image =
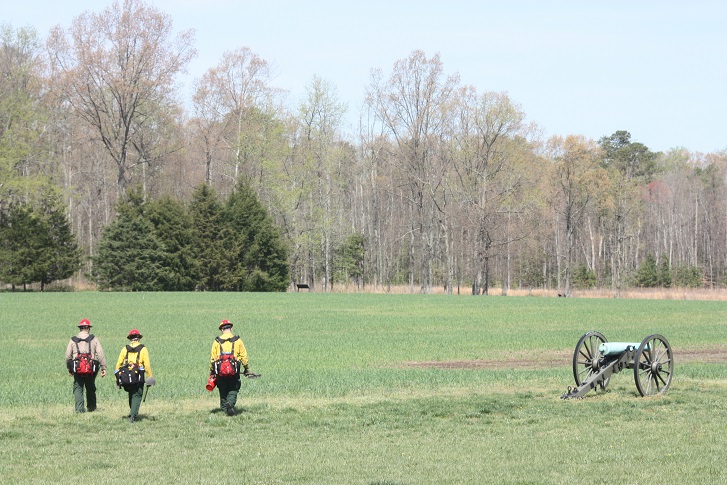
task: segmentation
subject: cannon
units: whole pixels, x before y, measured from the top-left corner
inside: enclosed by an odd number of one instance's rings
[[[612,375],[621,372],[624,368],[633,369],[636,386],[641,396],[651,396],[666,393],[672,379],[674,363],[672,349],[667,340],[662,335],[656,334],[649,335],[640,342],[609,342],[601,332],[592,331],[583,335],[578,342],[574,352],[572,364],[576,387],[569,386],[567,392],[560,397],[564,399],[581,398],[591,390],[606,389]]]

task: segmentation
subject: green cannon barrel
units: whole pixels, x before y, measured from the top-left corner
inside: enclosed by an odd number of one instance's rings
[[[601,354],[605,356],[619,355],[624,352],[631,347],[634,351],[642,344],[639,342],[605,342],[598,345],[598,349]]]

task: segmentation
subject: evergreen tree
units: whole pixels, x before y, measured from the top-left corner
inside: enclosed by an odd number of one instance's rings
[[[279,233],[273,222],[249,185],[240,182],[227,201],[225,209],[225,222],[229,229],[232,240],[228,246],[232,252],[237,252],[236,259],[240,264],[235,264],[239,278],[236,289],[242,291],[285,291],[289,283],[289,270],[287,262],[287,252]]]
[[[3,250],[0,254],[0,279],[15,286],[20,285],[24,286],[39,280],[41,271],[38,265],[44,259],[42,242],[45,238],[42,221],[29,205],[18,204],[11,207],[4,218],[1,240]]]
[[[8,232],[9,232],[9,225],[8,216],[4,210],[0,209],[0,281],[5,282],[9,282],[6,275],[10,272],[12,252],[10,248]]]
[[[616,168],[629,179],[635,177],[651,180],[657,171],[656,160],[656,154],[652,152],[644,145],[640,143],[631,141],[631,134],[627,131],[620,130],[609,136],[600,138],[599,143],[604,152],[604,166],[612,166]]]
[[[237,284],[237,273],[232,266],[236,263],[232,256],[235,252],[231,245],[231,239],[228,228],[224,225],[222,217],[222,209],[215,191],[205,183],[195,189],[189,209],[192,226],[192,254],[199,268],[197,288],[204,291],[218,291],[235,289]]]
[[[700,268],[695,266],[686,265],[674,268],[674,280],[675,286],[680,287],[695,288],[703,286],[703,274]]]
[[[355,232],[349,236],[336,252],[336,261],[335,263],[337,276],[343,280],[352,279],[356,285],[360,287],[363,283],[364,257],[365,253],[364,244],[364,236]]]
[[[657,286],[658,282],[658,271],[655,257],[650,253],[642,262],[636,274],[635,280],[635,284],[640,287],[653,288]]]
[[[575,288],[582,289],[587,289],[592,288],[596,286],[596,276],[594,271],[589,269],[585,264],[581,263],[574,272],[573,277],[573,283]]]
[[[47,284],[67,278],[80,268],[80,252],[63,209],[57,197],[49,195],[44,198],[42,210],[37,210],[27,204],[16,204],[0,216],[0,280],[16,285],[24,285],[40,282],[42,292]]]
[[[94,277],[102,289],[111,289],[125,291],[161,291],[174,279],[173,272],[169,269],[171,265],[169,256],[163,244],[156,235],[153,224],[143,216],[142,204],[131,193],[128,203],[123,203],[118,206],[118,218],[104,229],[94,260]]]
[[[672,280],[670,264],[668,259],[665,257],[663,257],[659,266],[658,283],[659,286],[665,288],[670,288],[672,285]]]
[[[45,224],[44,236],[46,237],[44,254],[45,260],[40,269],[41,292],[45,285],[55,281],[70,278],[81,266],[81,254],[65,213],[65,209],[58,198],[53,196],[45,199],[43,220]]]
[[[193,254],[193,242],[192,219],[186,208],[181,204],[170,197],[166,196],[155,201],[147,203],[143,212],[144,216],[151,222],[155,229],[155,234],[166,249],[171,280],[164,283],[164,291],[185,291],[194,290],[199,276],[199,268]]]

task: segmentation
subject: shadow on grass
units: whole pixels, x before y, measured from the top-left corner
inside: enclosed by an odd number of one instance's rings
[[[153,422],[158,420],[159,419],[155,416],[150,416],[142,414],[138,414],[135,418],[134,422],[136,423],[142,421],[149,421]],[[121,419],[128,420],[130,417],[130,415],[126,415],[121,417]]]
[[[226,414],[226,411],[220,408],[215,408],[210,411],[210,414]],[[237,415],[248,411],[244,408],[234,407],[235,415]]]

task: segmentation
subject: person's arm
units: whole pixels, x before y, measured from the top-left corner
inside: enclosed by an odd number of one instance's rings
[[[248,357],[247,352],[242,339],[238,339],[235,343],[235,358],[241,363],[245,370],[247,370],[249,362],[248,361]]]
[[[211,351],[210,364],[210,374],[214,373],[213,372],[214,366],[214,362],[219,358],[220,352],[220,348],[219,343],[215,340],[212,345]]]
[[[72,370],[73,352],[74,347],[73,342],[69,340],[65,354],[65,361],[67,369],[69,373],[69,374],[73,374]]]
[[[101,374],[102,377],[105,377],[107,368],[107,364],[104,352],[102,347],[98,338],[94,338],[93,342],[94,344],[94,353],[95,357],[99,362]]]
[[[151,369],[150,360],[148,349],[145,346],[140,352],[140,365],[144,367],[145,377],[152,377],[153,374]]]
[[[118,371],[124,362],[126,354],[126,350],[127,349],[123,348],[120,353],[117,362],[115,366],[115,371]]]

